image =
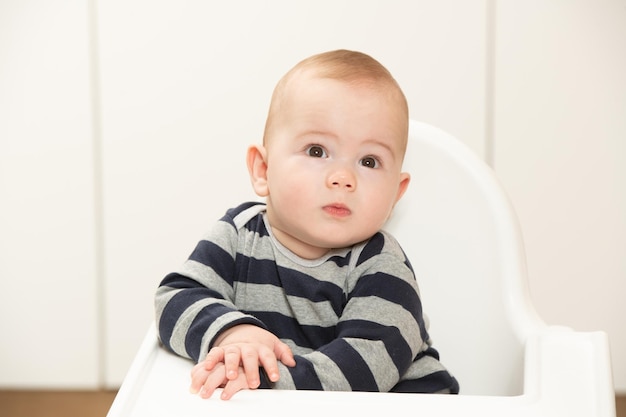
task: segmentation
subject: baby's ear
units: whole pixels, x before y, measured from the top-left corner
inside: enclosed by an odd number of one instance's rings
[[[256,194],[261,197],[265,197],[270,194],[267,182],[267,153],[265,147],[261,145],[253,145],[248,148],[247,155],[247,165],[252,185]]]
[[[400,175],[400,181],[397,194],[396,199],[394,204],[398,202],[404,194],[410,182],[410,174],[403,171]]]

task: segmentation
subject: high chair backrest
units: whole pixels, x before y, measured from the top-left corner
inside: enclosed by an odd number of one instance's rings
[[[497,395],[519,395],[523,388],[523,356],[526,337],[544,325],[535,313],[529,298],[523,245],[516,217],[508,200],[490,168],[460,141],[443,131],[423,123],[411,121],[408,147],[403,169],[412,175],[409,187],[385,227],[398,239],[408,256],[416,273],[424,309],[430,323],[430,333],[435,348],[439,351],[442,361],[459,380],[462,394]]]

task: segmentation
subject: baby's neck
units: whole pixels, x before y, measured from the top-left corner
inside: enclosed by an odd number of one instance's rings
[[[332,249],[313,246],[296,239],[292,236],[277,228],[270,226],[272,234],[278,243],[291,252],[301,258],[307,260],[315,260],[323,257],[331,251]]]

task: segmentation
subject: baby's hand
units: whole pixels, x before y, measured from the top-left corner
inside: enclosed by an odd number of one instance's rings
[[[225,375],[228,380],[234,380],[238,378],[241,370],[243,370],[247,379],[247,385],[251,388],[257,388],[260,384],[259,366],[263,367],[270,381],[275,382],[280,378],[277,360],[288,366],[295,366],[295,361],[290,348],[270,332],[253,325],[238,325],[224,332],[217,340],[214,347],[210,350],[204,362],[207,371],[212,371],[216,365],[223,363],[225,367]]]
[[[225,375],[225,365],[221,363],[214,367],[212,371],[207,371],[205,363],[200,361],[192,370],[191,375],[192,382],[190,388],[190,392],[194,394],[200,393],[200,396],[205,399],[210,398],[218,387],[224,388],[220,397],[223,400],[228,400],[237,392],[243,389],[252,389],[257,387],[248,387],[244,371],[240,372],[238,377],[233,380],[228,380]]]

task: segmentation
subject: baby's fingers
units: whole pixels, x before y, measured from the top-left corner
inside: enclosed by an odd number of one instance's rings
[[[217,388],[224,385],[226,381],[224,366],[223,364],[219,364],[213,371],[206,371],[202,365],[196,365],[192,371],[192,383],[189,391],[194,394],[199,393],[201,397],[205,399],[210,398]]]
[[[281,341],[277,341],[274,346],[274,353],[275,357],[279,360],[285,365],[293,368],[296,364],[295,359],[291,350],[288,345]]]
[[[234,380],[230,380],[225,384],[224,388],[220,397],[223,400],[229,400],[236,393],[241,390],[252,388],[247,385],[247,382],[243,372],[241,372],[238,377]]]
[[[210,372],[205,369],[204,363],[199,363],[192,368],[191,375],[191,384],[189,390],[192,394],[196,394],[200,392],[200,390],[210,374]]]
[[[230,380],[234,380],[238,377],[238,373],[242,359],[242,354],[241,350],[238,346],[234,345],[229,345],[223,349],[224,353],[223,360],[225,367],[226,378]]]
[[[260,364],[260,355],[262,352],[262,346],[259,352],[257,352],[256,347],[247,345],[249,346],[242,346],[241,353],[241,360],[243,369],[247,382],[247,387],[253,389],[257,388],[260,384],[259,366]]]
[[[279,380],[280,375],[276,356],[274,354],[269,348],[260,350],[259,355],[259,362],[260,366],[262,366],[271,382],[275,382]]]
[[[209,352],[203,362],[206,370],[210,371],[219,363],[224,361],[225,356],[225,352],[223,348],[219,347],[213,347]]]

